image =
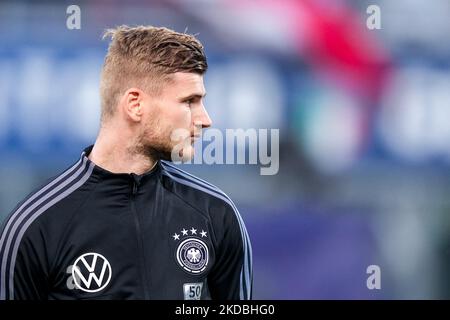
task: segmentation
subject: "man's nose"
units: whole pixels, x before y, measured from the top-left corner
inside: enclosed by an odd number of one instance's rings
[[[203,128],[207,128],[211,126],[212,125],[212,121],[208,113],[203,105],[202,105],[200,113],[194,123],[201,124],[202,129]]]

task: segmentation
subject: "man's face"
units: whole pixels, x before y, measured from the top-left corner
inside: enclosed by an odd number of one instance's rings
[[[178,72],[171,75],[170,81],[164,83],[159,96],[153,96],[147,95],[143,102],[142,128],[140,138],[140,144],[144,147],[145,151],[155,157],[170,161],[172,150],[182,144],[181,155],[185,158],[191,158],[193,155],[193,145],[194,141],[200,134],[201,128],[206,128],[211,126],[211,120],[203,104],[203,98],[206,93],[203,81],[203,76],[195,73],[188,73]]]

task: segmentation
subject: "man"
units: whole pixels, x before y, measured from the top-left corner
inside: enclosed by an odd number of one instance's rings
[[[218,188],[179,169],[166,161],[174,156],[186,159],[193,155],[193,141],[199,136],[198,129],[210,127],[211,121],[202,102],[205,92],[203,76],[208,67],[202,45],[195,37],[175,32],[166,28],[121,26],[106,33],[112,37],[102,71],[100,88],[102,104],[101,127],[94,146],[86,148],[77,163],[33,193],[17,206],[3,224],[0,240],[0,299],[250,299],[252,291],[252,263],[250,242],[242,219],[232,201]],[[177,131],[189,133],[185,137],[173,134]]]

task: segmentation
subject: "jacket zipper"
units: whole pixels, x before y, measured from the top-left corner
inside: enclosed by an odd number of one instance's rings
[[[141,229],[141,224],[140,219],[137,212],[135,203],[139,185],[139,183],[136,178],[136,176],[132,174],[133,183],[131,197],[131,209],[134,219],[137,234],[138,248],[140,254],[139,257],[140,261],[141,277],[144,289],[144,298],[149,301],[149,293],[147,271],[145,259],[145,255],[143,237]]]

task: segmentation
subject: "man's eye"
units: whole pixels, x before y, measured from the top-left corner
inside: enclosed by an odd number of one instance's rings
[[[191,107],[191,105],[193,102],[193,100],[191,99],[189,100],[186,101],[186,102],[188,105],[188,107]]]

